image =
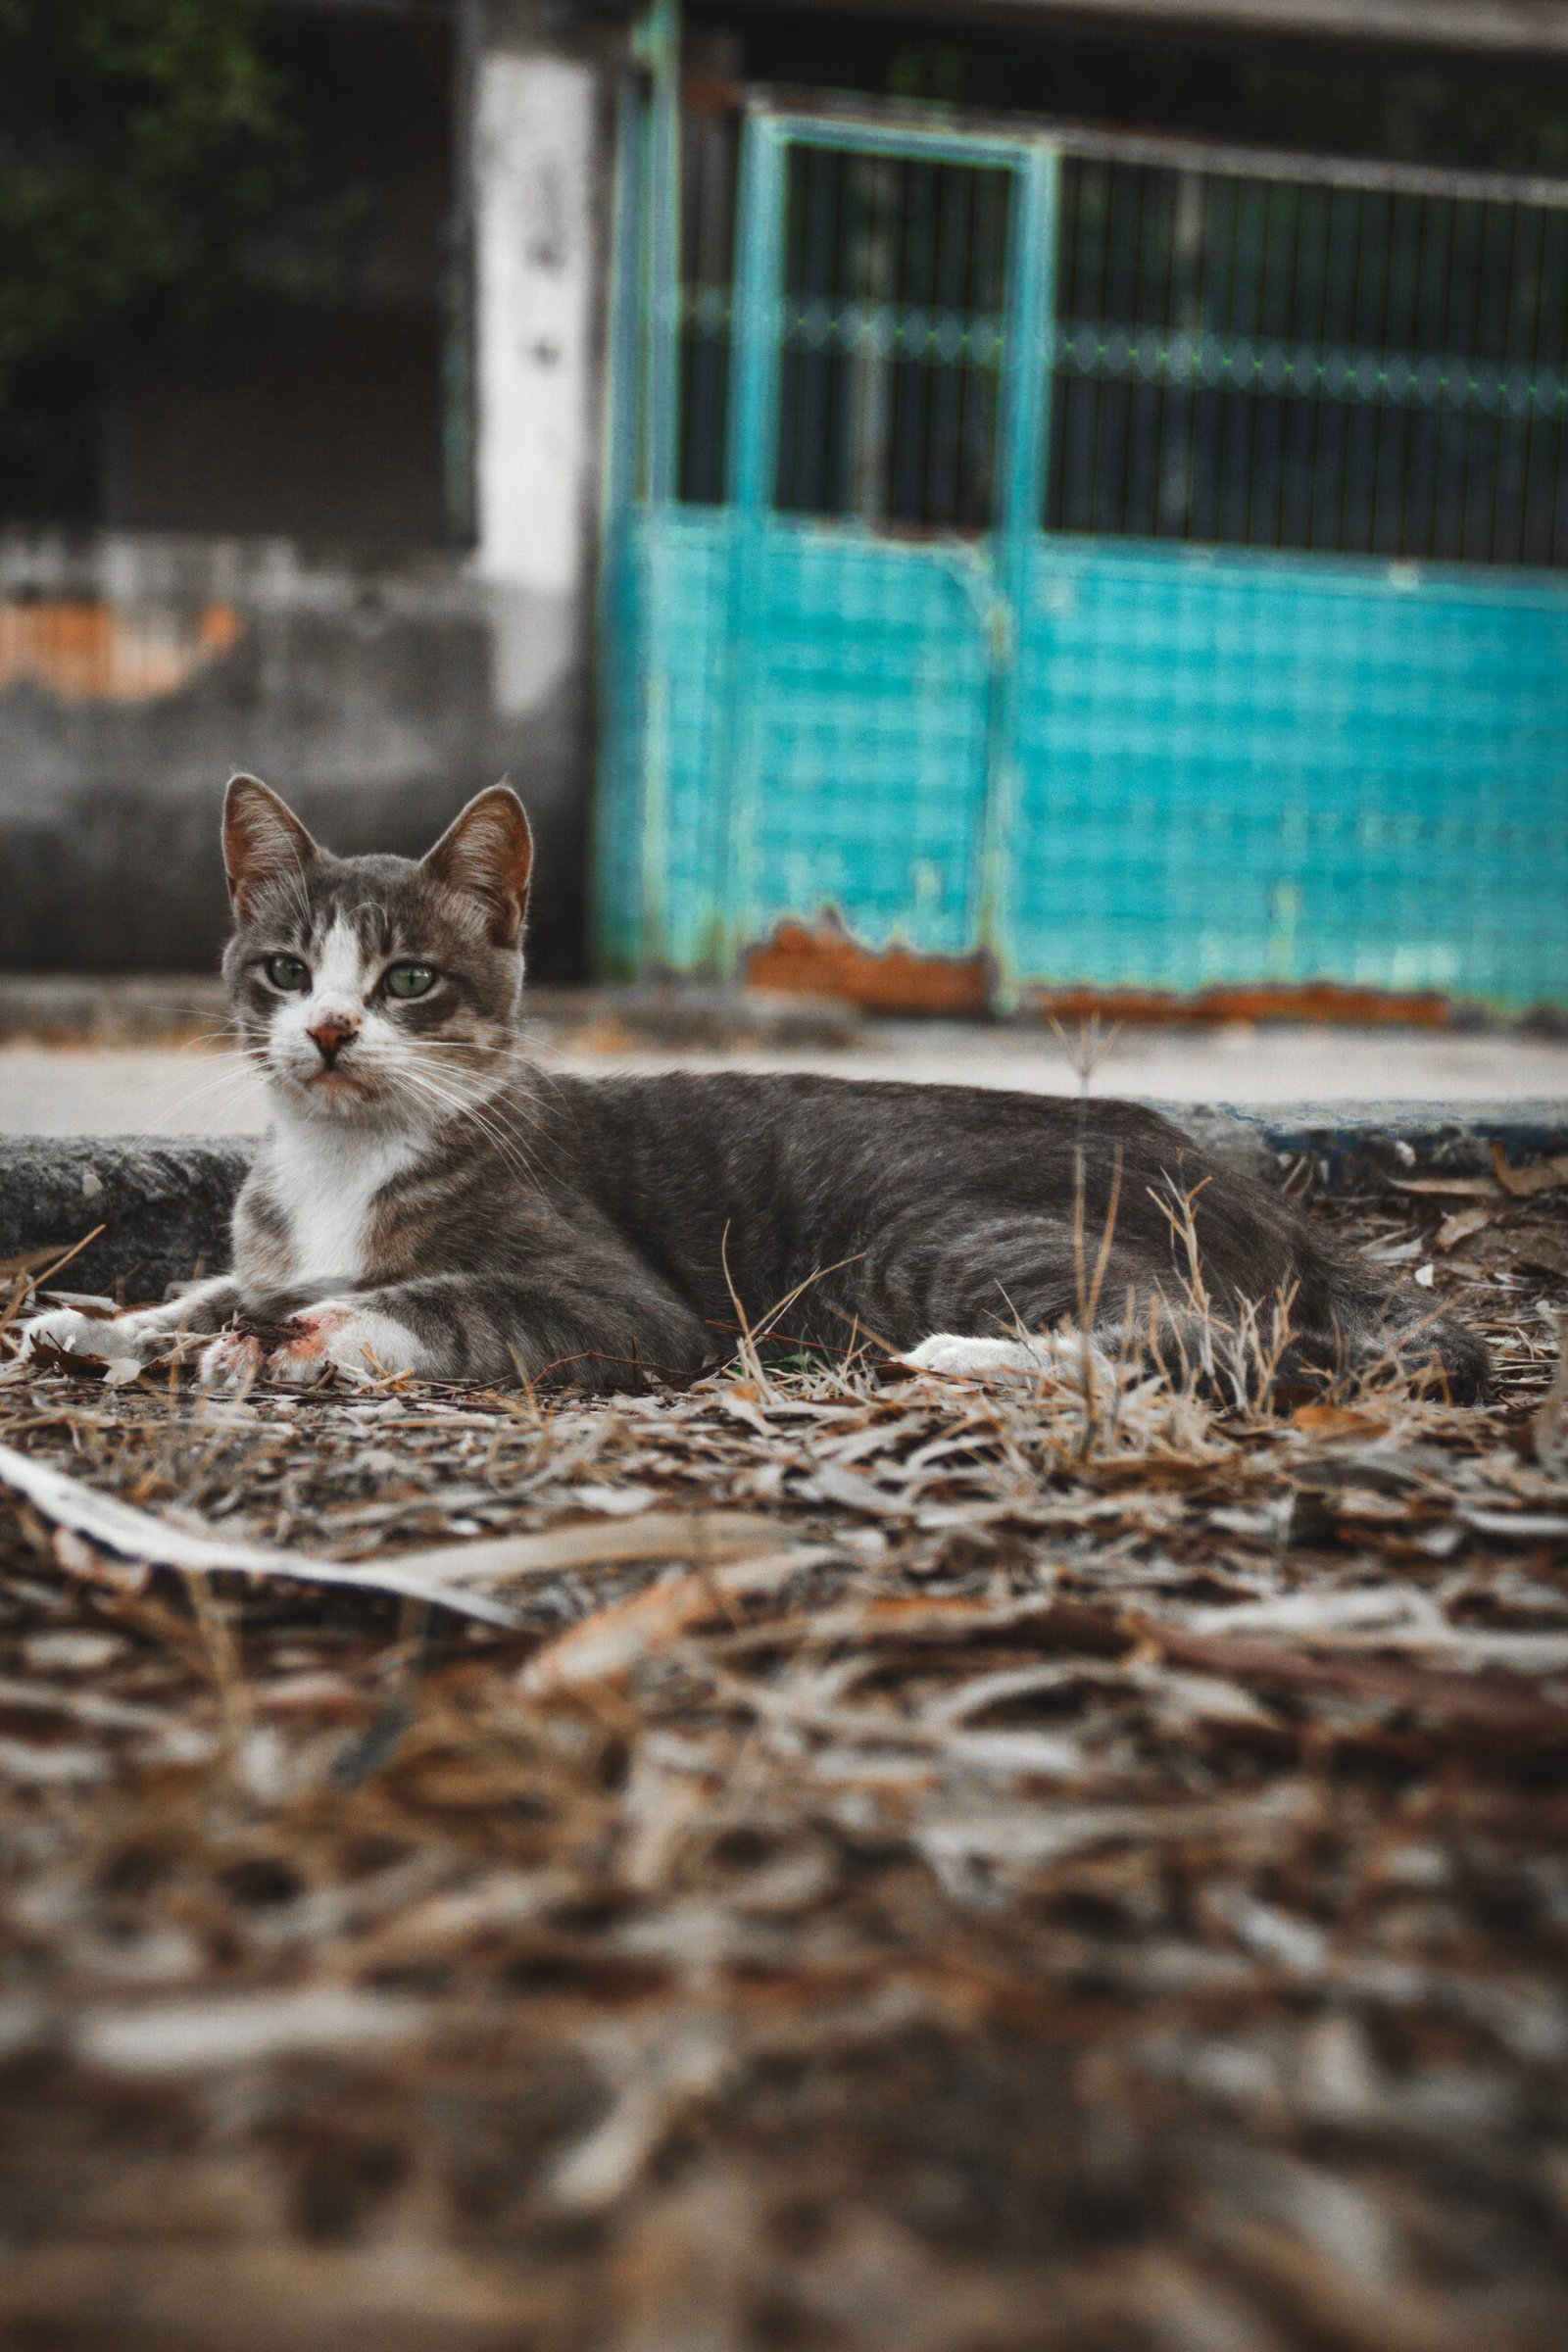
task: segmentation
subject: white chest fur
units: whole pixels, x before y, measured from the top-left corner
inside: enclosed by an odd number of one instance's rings
[[[379,1192],[416,1156],[416,1145],[408,1138],[368,1136],[291,1122],[275,1129],[268,1175],[270,1191],[288,1227],[293,1283],[352,1285],[374,1273],[368,1259],[372,1205]]]

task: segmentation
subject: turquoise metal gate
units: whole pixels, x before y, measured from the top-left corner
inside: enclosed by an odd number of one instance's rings
[[[1568,216],[1554,191],[1462,190],[1406,173],[1381,190],[1324,167],[1181,163],[1069,137],[968,133],[753,108],[737,138],[694,125],[678,203],[675,118],[626,100],[603,623],[604,724],[596,904],[606,968],[732,971],[784,921],[834,921],[864,950],[984,958],[998,1002],[1063,985],[1191,991],[1221,983],[1438,989],[1508,1004],[1568,998]]]

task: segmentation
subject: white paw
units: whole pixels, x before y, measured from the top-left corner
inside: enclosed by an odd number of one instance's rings
[[[260,1376],[264,1360],[262,1342],[248,1334],[232,1331],[223,1333],[201,1352],[197,1374],[203,1386],[222,1390],[248,1389]]]
[[[242,1329],[224,1334],[204,1351],[199,1369],[203,1384],[220,1388],[242,1388],[260,1380],[275,1386],[311,1388],[334,1372],[351,1380],[366,1381],[419,1370],[424,1357],[415,1335],[393,1318],[344,1302],[326,1301],[294,1315],[268,1337],[271,1344]]]
[[[139,1316],[92,1317],[74,1308],[58,1308],[29,1319],[20,1327],[21,1353],[25,1360],[41,1346],[91,1360],[105,1362],[142,1361],[156,1335],[149,1333]]]
[[[306,1329],[297,1347],[310,1356],[318,1349],[330,1367],[368,1380],[418,1371],[426,1358],[414,1333],[393,1318],[375,1311],[328,1301],[292,1319]]]
[[[1012,1381],[1050,1378],[1081,1380],[1087,1359],[1097,1378],[1113,1379],[1113,1367],[1094,1342],[1073,1331],[1010,1339],[978,1335],[934,1334],[895,1360],[910,1370],[984,1381]]]

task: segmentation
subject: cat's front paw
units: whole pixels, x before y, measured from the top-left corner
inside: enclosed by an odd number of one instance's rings
[[[263,1344],[253,1333],[237,1329],[224,1332],[202,1351],[198,1365],[198,1376],[203,1386],[219,1390],[243,1390],[253,1385],[261,1376],[265,1359]]]
[[[24,1361],[50,1349],[85,1360],[108,1363],[144,1360],[153,1340],[137,1316],[93,1316],[72,1307],[49,1310],[21,1324],[18,1334],[21,1356]]]
[[[343,1301],[327,1301],[295,1314],[282,1324],[259,1330],[241,1326],[222,1335],[204,1351],[199,1372],[205,1385],[221,1388],[245,1388],[259,1381],[281,1387],[310,1388],[333,1373],[358,1382],[420,1370],[424,1356],[415,1334],[389,1316]]]

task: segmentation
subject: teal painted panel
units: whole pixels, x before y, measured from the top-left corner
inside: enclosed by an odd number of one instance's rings
[[[1568,997],[1568,592],[1550,583],[1493,573],[1424,575],[1400,569],[1042,539],[1032,553],[1019,644],[1019,798],[1007,858],[1010,954],[1019,979],[1192,989],[1221,981],[1338,982],[1403,989],[1433,987],[1513,1004]]]
[[[638,972],[643,960],[643,816],[649,682],[640,573],[630,530],[621,529],[607,537],[600,589],[601,653],[598,778],[595,809],[593,893],[596,958],[600,969],[610,977],[626,978]]]
[[[638,534],[645,588],[662,654],[656,680],[662,691],[650,712],[650,781],[663,786],[663,803],[649,825],[650,851],[657,864],[662,844],[662,905],[653,898],[650,945],[658,960],[679,968],[716,968],[723,956],[719,929],[728,816],[722,779],[727,732],[732,653],[728,628],[733,529],[724,516],[664,509],[639,521]]]
[[[1568,593],[1484,574],[1418,577],[1380,569],[1041,540],[1031,554],[1016,660],[1017,789],[1009,837],[998,845],[1012,981],[1192,990],[1224,981],[1434,987],[1512,1004],[1568,997]],[[736,517],[720,510],[641,511],[628,531],[616,619],[615,735],[607,753],[599,874],[602,937],[621,947],[624,968],[722,969],[788,916],[810,922],[831,906],[863,944],[956,956],[981,945],[980,850],[994,760],[996,605],[981,564],[957,546],[904,546],[847,530],[766,521],[744,561]]]
[[[737,932],[744,941],[763,939],[786,915],[808,919],[835,907],[862,942],[878,949],[898,941],[923,954],[962,954],[973,944],[978,920],[979,848],[987,784],[991,683],[989,638],[975,593],[982,577],[960,548],[902,544],[855,531],[767,519],[751,549],[737,692],[743,702],[733,783]]]
[[[597,891],[602,953],[613,969],[727,969],[782,920],[835,909],[861,942],[944,956],[993,949],[1001,981],[1196,989],[1220,981],[1435,987],[1506,1004],[1568,997],[1568,582],[1492,567],[1463,570],[1039,534],[1051,367],[1064,358],[1052,288],[1058,242],[1057,161],[1040,139],[968,146],[945,133],[760,114],[744,133],[733,308],[721,307],[734,368],[722,509],[671,504],[678,294],[673,51],[656,73],[662,132],[622,141],[648,184],[636,294],[617,306],[616,413],[642,424],[612,432],[607,541]],[[790,143],[1004,167],[1013,173],[994,528],[986,544],[775,514]],[[636,241],[631,204],[616,210],[622,258]]]
[[[659,507],[634,510],[621,536],[608,612],[596,884],[601,955],[612,971],[716,968],[722,956],[718,937],[729,815],[721,783],[730,701],[729,587],[734,532],[729,517],[705,511]]]

